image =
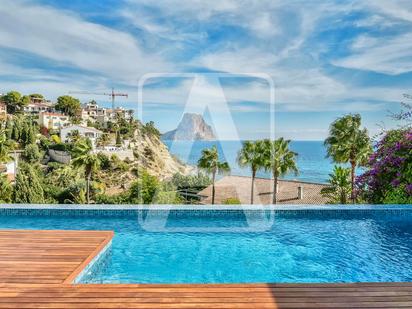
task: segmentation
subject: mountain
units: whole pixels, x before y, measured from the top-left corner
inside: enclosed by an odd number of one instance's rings
[[[167,132],[162,135],[162,140],[185,140],[189,141],[200,140],[214,140],[216,139],[212,129],[205,121],[201,115],[192,113],[185,113],[177,128],[174,130]]]

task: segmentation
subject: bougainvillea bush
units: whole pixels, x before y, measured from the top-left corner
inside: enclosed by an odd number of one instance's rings
[[[363,174],[357,178],[357,183],[358,197],[362,200],[369,203],[379,204],[383,203],[388,204],[407,204],[412,203],[412,128],[407,129],[393,130],[387,132],[383,137],[375,146],[375,152],[370,156],[368,164],[368,170]]]

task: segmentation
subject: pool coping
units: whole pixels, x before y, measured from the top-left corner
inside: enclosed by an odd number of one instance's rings
[[[176,210],[198,211],[205,210],[271,210],[412,210],[412,204],[373,205],[369,204],[325,205],[303,205],[299,204],[277,205],[252,205],[248,204],[242,205],[189,205],[179,204],[161,205],[157,204],[147,205],[101,204],[75,204],[77,205],[69,204],[0,204],[0,209],[15,209],[38,210],[108,210],[112,211],[137,210],[163,210],[167,211]]]
[[[81,283],[82,278],[90,271],[92,271],[95,266],[99,261],[105,254],[112,245],[112,240],[114,236],[114,231],[100,231],[107,234],[103,242],[98,245],[93,251],[74,271],[64,280],[63,284],[76,284]]]

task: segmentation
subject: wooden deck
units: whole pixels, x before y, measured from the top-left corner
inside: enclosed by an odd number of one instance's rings
[[[79,273],[112,238],[113,232],[87,231],[23,231],[9,230],[0,232],[0,308],[200,308],[407,308],[412,308],[412,283],[370,283],[348,284],[218,284],[196,285],[181,284],[161,285],[137,284],[96,284],[70,284]]]
[[[109,231],[75,231],[27,230],[0,230],[0,283],[41,283],[45,284],[62,283],[71,283],[81,271],[100,251],[113,238],[113,232]]]

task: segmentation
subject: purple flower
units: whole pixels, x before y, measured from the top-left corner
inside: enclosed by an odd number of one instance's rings
[[[406,187],[406,190],[409,195],[412,195],[412,184],[408,184]]]
[[[396,178],[397,179],[392,180],[392,183],[391,181],[392,186],[397,187],[400,185],[400,180]]]

